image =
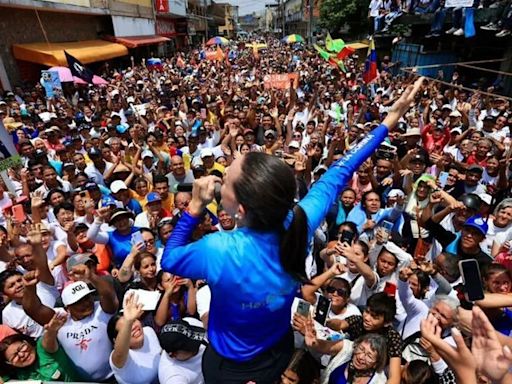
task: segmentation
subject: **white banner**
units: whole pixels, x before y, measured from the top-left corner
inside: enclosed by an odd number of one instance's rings
[[[446,8],[463,7],[472,7],[474,2],[474,0],[446,0],[445,5]]]

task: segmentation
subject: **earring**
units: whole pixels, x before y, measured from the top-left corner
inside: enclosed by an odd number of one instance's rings
[[[239,214],[237,212],[234,216],[235,220],[239,220],[240,218]]]

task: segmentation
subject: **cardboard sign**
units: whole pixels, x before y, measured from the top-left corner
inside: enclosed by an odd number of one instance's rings
[[[445,8],[464,7],[472,7],[474,3],[474,0],[446,0],[445,4]]]
[[[62,86],[60,80],[59,75],[57,71],[53,71],[43,70],[41,73],[43,84],[46,94],[47,98],[59,97],[62,93]]]
[[[289,73],[287,74],[272,74],[264,76],[264,89],[288,89],[290,86],[290,82],[293,78],[294,82],[294,88],[296,89],[298,86],[298,73]]]

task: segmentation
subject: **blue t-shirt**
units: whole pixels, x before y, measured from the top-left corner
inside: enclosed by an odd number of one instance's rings
[[[140,213],[142,213],[142,207],[138,201],[132,198],[127,205],[126,208],[133,212],[136,216],[137,215]]]
[[[218,232],[208,235],[193,243],[189,243],[192,234],[201,219],[184,212],[168,241],[162,257],[162,269],[171,273],[194,279],[207,279],[212,295],[209,316],[208,338],[211,344],[221,356],[238,362],[247,361],[268,350],[281,340],[290,329],[291,305],[299,284],[282,266],[280,259],[280,233],[268,231],[258,231],[245,227],[229,232]],[[387,127],[381,125],[366,136],[362,141],[329,169],[314,185],[309,192],[299,204],[306,213],[309,243],[315,231],[355,170],[371,155],[387,135]],[[291,210],[283,225],[287,228],[292,219],[293,213]]]
[[[132,227],[131,232],[127,235],[122,235],[116,230],[107,233],[109,237],[108,244],[112,251],[113,261],[116,268],[120,267],[127,256],[130,253],[132,245],[131,242],[131,238],[133,233],[139,231],[139,227]]]

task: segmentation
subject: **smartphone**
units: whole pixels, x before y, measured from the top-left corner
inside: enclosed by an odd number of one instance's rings
[[[201,119],[206,119],[207,117],[207,113],[206,108],[202,108],[201,107],[200,112]]]
[[[388,241],[391,234],[394,223],[387,221],[383,221],[381,225],[383,232],[382,231],[385,243],[386,242]]]
[[[140,243],[144,244],[144,248],[145,248],[145,244],[143,239],[142,234],[140,231],[137,231],[133,233],[131,237],[131,242],[132,246]]]
[[[325,326],[330,309],[331,305],[331,301],[324,296],[319,296],[316,308],[314,320],[321,324],[323,326]]]
[[[305,318],[309,317],[310,310],[311,304],[304,300],[300,299],[299,298],[297,307],[296,312],[302,316],[307,317]]]
[[[335,263],[340,264],[346,265],[347,263],[347,259],[344,257],[340,255],[336,255],[334,257],[335,259]]]
[[[354,237],[354,233],[352,231],[344,230],[343,230],[341,234],[338,237],[339,242],[341,243],[345,243],[345,242],[351,245]]]
[[[444,188],[446,185],[448,178],[449,174],[450,173],[442,171],[444,172],[440,172],[438,179],[440,183],[441,188]]]
[[[395,297],[396,295],[397,286],[395,284],[388,282],[385,283],[384,291],[386,294],[392,297]]]
[[[276,157],[283,158],[284,154],[283,150],[275,150],[274,154]]]
[[[478,263],[476,259],[470,259],[466,260],[459,261],[459,268],[462,278],[465,292],[465,296],[467,301],[472,302],[484,299],[484,292],[481,277],[480,271]]]
[[[14,219],[19,223],[23,223],[26,219],[25,211],[24,210],[23,205],[19,204],[17,204],[12,206],[12,210]]]

